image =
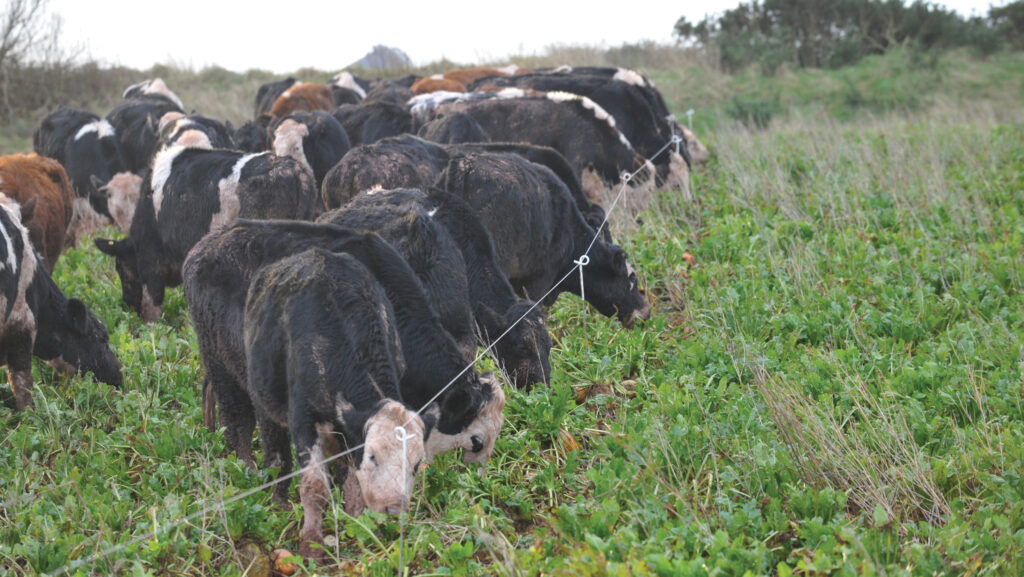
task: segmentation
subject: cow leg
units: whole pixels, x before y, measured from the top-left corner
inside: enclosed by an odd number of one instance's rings
[[[323,517],[330,495],[330,487],[327,468],[324,462],[324,453],[314,424],[307,421],[298,426],[291,420],[290,429],[298,458],[299,465],[302,470],[300,488],[300,499],[303,506],[303,521],[300,533],[299,555],[320,561],[324,552],[320,549],[313,549],[312,544],[323,544],[322,525]]]
[[[258,410],[257,415],[264,453],[263,464],[264,469],[280,467],[275,486],[272,493],[272,500],[286,510],[292,508],[288,497],[291,481],[288,475],[292,472],[293,462],[291,448],[291,441],[287,429],[265,415],[262,411]]]
[[[208,375],[205,375],[203,380],[202,397],[203,425],[212,431],[216,431],[217,427],[217,423],[216,400],[213,391],[213,385]]]
[[[250,468],[256,470],[256,465],[252,455],[252,437],[256,424],[255,410],[248,394],[226,371],[222,371],[212,362],[207,367],[207,377],[210,381],[219,409],[221,422],[225,429],[225,441],[229,448]]]
[[[7,358],[8,362],[9,382],[15,397],[16,406],[19,411],[25,409],[33,403],[31,393],[33,385],[31,361],[32,355],[32,335],[30,331],[25,330],[9,336],[6,343],[8,345]]]

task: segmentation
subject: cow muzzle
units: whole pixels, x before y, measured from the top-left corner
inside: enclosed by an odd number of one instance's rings
[[[634,311],[620,320],[621,324],[626,328],[632,328],[635,323],[636,319],[645,320],[649,319],[650,315],[650,305],[645,303],[642,308]]]

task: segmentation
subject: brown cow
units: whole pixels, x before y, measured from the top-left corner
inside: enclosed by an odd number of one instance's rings
[[[421,94],[439,91],[460,92],[465,92],[465,85],[457,81],[445,78],[438,78],[433,77],[426,77],[416,81],[411,87],[414,94]]]
[[[468,85],[472,81],[488,76],[509,76],[517,73],[521,73],[521,69],[515,65],[499,68],[483,66],[451,69],[443,73],[444,78],[458,82],[464,85]]]
[[[74,239],[66,238],[74,207],[74,194],[64,168],[55,160],[32,153],[0,156],[0,191],[17,201],[25,209],[35,205],[30,218],[26,218],[23,224],[28,230],[31,243],[41,254],[46,268],[52,273],[59,256],[67,244],[73,244]]]
[[[321,84],[300,82],[283,92],[275,101],[270,111],[270,115],[276,118],[280,118],[299,111],[312,111],[321,110],[331,112],[335,107],[332,92],[328,86]]]

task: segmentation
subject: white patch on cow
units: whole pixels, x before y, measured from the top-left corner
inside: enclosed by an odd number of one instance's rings
[[[511,64],[504,67],[497,67],[496,70],[505,75],[513,75],[521,68],[515,64]]]
[[[158,152],[154,158],[151,178],[152,198],[155,217],[159,217],[163,196],[163,188],[171,173],[173,163],[177,156],[186,149],[180,145],[173,145]]]
[[[169,99],[176,104],[179,108],[184,109],[184,105],[178,96],[172,91],[168,87],[161,78],[155,78],[144,88],[143,92],[146,94],[159,94]]]
[[[140,176],[130,172],[122,172],[114,175],[106,185],[99,190],[107,192],[108,202],[108,209],[113,220],[122,231],[128,233],[139,198],[142,180]]]
[[[158,126],[158,132],[162,132],[167,125],[175,122],[186,117],[182,112],[175,111],[171,111],[166,113],[160,118]],[[187,121],[185,122],[191,123],[191,121]]]
[[[431,75],[429,78],[433,80],[442,80],[445,78],[443,73],[439,73],[437,74]]]
[[[495,93],[496,98],[506,99],[521,98],[528,96],[528,92],[523,89],[515,87],[507,87]]]
[[[350,72],[343,71],[334,76],[328,84],[344,88],[349,89],[355,92],[363,99],[366,97],[366,92],[356,81],[354,76]]]
[[[416,115],[425,113],[439,106],[444,103],[456,101],[462,98],[466,94],[461,92],[445,91],[437,91],[414,96],[407,101],[407,106],[412,114]]]
[[[6,263],[0,263],[0,267],[9,268],[17,277],[17,290],[15,294],[15,301],[9,316],[0,320],[0,338],[6,330],[28,330],[34,343],[36,328],[36,320],[26,298],[28,289],[33,279],[37,264],[37,257],[29,238],[27,229],[21,224],[20,204],[0,192],[0,210],[5,210],[11,217],[15,230],[0,229],[8,256]],[[12,234],[20,235],[23,245],[20,265],[22,270],[18,270],[19,263],[15,254]],[[8,304],[5,297],[0,296],[0,314],[6,312]]]
[[[291,119],[286,119],[275,130],[273,141],[273,151],[275,155],[291,157],[299,162],[313,175],[313,170],[305,155],[303,144],[304,140],[309,134],[308,127],[303,123],[297,122]]]
[[[189,148],[212,149],[213,147],[208,135],[203,131],[196,129],[190,129],[179,133],[175,139],[173,144]]]
[[[363,461],[355,472],[366,506],[374,511],[396,513],[400,510],[408,510],[414,485],[416,467],[426,456],[423,440],[424,425],[420,417],[397,401],[389,400],[367,421],[364,429],[365,437]],[[397,427],[403,427],[408,437],[404,444],[396,434]]]
[[[643,75],[633,70],[623,68],[619,68],[613,77],[614,80],[637,86],[646,87],[648,84]]]
[[[132,91],[137,88],[141,88],[148,85],[152,81],[148,80],[144,81],[130,85],[124,90],[122,94],[122,98],[127,98],[128,94]]]
[[[14,249],[13,240],[7,233],[6,229],[0,229],[0,233],[3,233],[6,248],[7,260],[6,264],[0,262],[0,270],[4,270],[4,268],[8,268],[12,271],[17,271],[17,263]],[[0,204],[11,216],[14,221],[19,225],[21,220],[20,204],[0,192]]]
[[[280,98],[284,98],[286,99],[291,97],[293,89],[303,84],[303,81],[298,81],[290,87],[281,94]]]
[[[247,154],[242,156],[235,164],[230,175],[220,180],[218,184],[220,206],[220,210],[211,217],[210,231],[217,230],[233,223],[237,220],[240,209],[240,201],[238,195],[238,188],[242,170],[249,161],[256,157],[270,153],[267,152]]]
[[[438,208],[435,207],[427,212],[427,214],[429,217],[433,217],[436,213],[438,209]]]
[[[75,135],[74,140],[78,141],[86,135],[95,132],[98,138],[116,135],[113,127],[106,119],[102,119],[83,125]]]
[[[310,542],[322,543],[322,519],[326,505],[330,498],[330,481],[327,475],[324,453],[319,440],[309,449],[309,461],[301,476],[299,493],[303,508],[303,521],[300,536],[300,547],[308,547]]]
[[[689,186],[689,169],[683,156],[673,151],[670,156],[669,172],[662,189],[671,190],[677,189],[681,190],[683,199],[687,201],[693,200]]]
[[[565,74],[573,72],[573,67],[568,65],[561,65],[553,70],[552,73],[556,73]]]
[[[697,138],[693,132],[686,127],[680,126],[686,141],[687,150],[690,154],[691,161],[696,164],[705,164],[708,160],[708,150]]]
[[[382,192],[384,189],[383,184],[378,183],[363,191],[363,194],[368,195],[373,195]]]

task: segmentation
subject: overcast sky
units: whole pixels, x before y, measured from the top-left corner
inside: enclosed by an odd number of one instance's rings
[[[324,1],[302,0],[266,1],[181,0],[161,3],[144,0],[50,0],[49,9],[63,18],[63,44],[81,46],[99,63],[144,69],[158,63],[198,69],[215,64],[237,72],[255,68],[281,73],[309,67],[330,71],[340,69],[364,56],[377,43],[403,49],[417,66],[445,58],[462,65],[544,53],[545,46],[560,45],[618,46],[643,40],[671,42],[674,22],[684,14],[691,22],[738,5],[740,0],[605,2],[601,1],[529,0],[501,2],[453,0],[433,2],[396,0]],[[948,0],[939,2],[966,15],[987,13],[990,0]]]

